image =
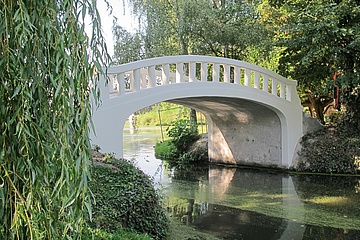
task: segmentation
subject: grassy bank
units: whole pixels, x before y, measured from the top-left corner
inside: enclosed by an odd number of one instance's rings
[[[136,127],[161,126],[159,125],[165,126],[169,126],[173,122],[179,119],[189,119],[190,115],[190,108],[181,105],[163,102],[150,106],[135,113],[136,117],[135,116],[136,122]],[[204,116],[201,113],[197,112],[197,116],[198,122],[203,124],[200,124],[199,128],[202,132],[206,132],[205,126],[206,121]],[[130,121],[126,121],[125,128],[130,127],[129,122]]]

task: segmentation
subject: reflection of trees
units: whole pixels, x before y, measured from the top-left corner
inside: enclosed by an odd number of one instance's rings
[[[207,181],[208,179],[208,175],[209,169],[208,165],[196,164],[188,164],[190,163],[184,164],[177,164],[169,163],[169,166],[173,168],[172,174],[173,174],[172,178],[177,180],[194,181]]]
[[[193,223],[195,218],[204,214],[208,211],[208,203],[206,202],[196,202],[195,199],[186,199],[174,198],[170,198],[169,197],[168,202],[169,200],[167,210],[170,214],[173,217],[188,225]]]
[[[328,227],[323,227],[310,225],[306,225],[306,228],[304,234],[304,239],[315,239],[314,237],[315,235],[317,240],[327,240],[331,239],[338,240],[359,240],[360,238],[359,231],[355,231],[344,229],[340,229]]]
[[[304,203],[304,212],[306,221],[308,224],[319,225],[324,225],[340,229],[344,228],[349,229],[358,229],[360,222],[358,204],[360,200],[360,195],[357,191],[357,187],[359,182],[359,178],[351,177],[328,176],[310,175],[297,175],[292,176],[295,189],[298,195]],[[313,228],[305,230],[308,231],[314,231]],[[353,238],[344,238],[348,240]],[[322,240],[326,238],[318,238]]]
[[[347,196],[356,195],[357,185],[359,184],[360,178],[354,177],[344,177],[332,176],[310,175],[293,175],[293,180],[295,188],[298,193],[298,195],[304,198],[311,197],[315,195],[324,195],[328,194],[339,195],[343,195],[345,191]]]
[[[201,195],[204,191],[206,192],[205,186],[203,182],[208,180],[208,174],[209,170],[207,165],[189,164],[176,164],[168,163],[167,167],[171,168],[172,179],[176,181],[177,179],[180,183],[185,180],[188,186],[181,185],[181,184],[177,187],[172,188],[172,193],[177,196],[181,196],[185,195],[181,192],[185,191],[187,196],[193,196],[193,197]],[[181,199],[179,198],[170,196],[167,200],[168,201],[168,205],[167,209],[171,216],[177,218],[182,222],[188,224],[193,223],[193,219],[198,216],[206,213],[207,209],[207,202],[199,202],[199,200],[195,201],[195,199],[190,197],[190,198]]]
[[[194,225],[198,228],[211,233],[217,237],[225,239],[248,239],[265,240],[279,239],[287,225],[287,221],[280,218],[271,217],[253,212],[214,204],[209,204],[207,213],[197,217],[194,221]]]

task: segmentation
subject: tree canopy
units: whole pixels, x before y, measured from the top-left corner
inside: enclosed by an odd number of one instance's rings
[[[268,52],[272,49],[271,38],[272,33],[258,20],[261,16],[257,10],[257,5],[251,2],[237,1],[211,1],[207,0],[195,1],[187,0],[153,1],[129,0],[130,3],[135,13],[140,19],[140,32],[142,32],[145,54],[146,58],[165,55],[194,54],[221,56],[236,59],[246,60],[253,53],[260,54],[264,57],[269,56]],[[254,56],[252,60],[258,60]]]
[[[342,103],[346,106],[347,112],[352,120],[358,123],[359,116],[359,88],[360,80],[359,76],[360,44],[360,10],[359,1],[332,1],[334,0],[318,1],[291,0],[274,4],[279,11],[283,13],[283,20],[278,30],[277,44],[283,48],[279,65],[279,70],[281,74],[299,81],[300,91],[306,94],[311,98],[316,98],[320,101],[325,101],[332,98],[332,90],[334,86],[333,76],[336,70],[338,76],[335,83],[341,88]]]

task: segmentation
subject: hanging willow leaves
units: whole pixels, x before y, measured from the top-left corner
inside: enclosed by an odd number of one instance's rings
[[[95,73],[103,70],[95,67],[107,65],[108,56],[104,40],[101,34],[101,24],[95,0],[0,0],[0,179],[0,239],[78,239],[86,214],[91,211],[87,188],[87,182],[89,175],[89,163],[91,151],[89,140],[89,122],[91,118],[91,100],[93,92],[98,97],[96,77]],[[92,33],[91,37],[86,36],[84,24],[87,15],[91,21]]]

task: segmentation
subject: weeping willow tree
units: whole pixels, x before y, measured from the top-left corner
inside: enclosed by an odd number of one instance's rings
[[[89,165],[91,150],[89,140],[89,122],[91,115],[91,100],[93,93],[97,99],[96,77],[95,72],[101,70],[100,66],[107,63],[108,57],[101,31],[99,14],[96,9],[96,0],[0,0],[0,153],[0,239],[74,239],[79,237],[86,215],[92,211],[88,191]],[[84,24],[86,16],[90,16],[92,32],[91,38],[85,34]]]

